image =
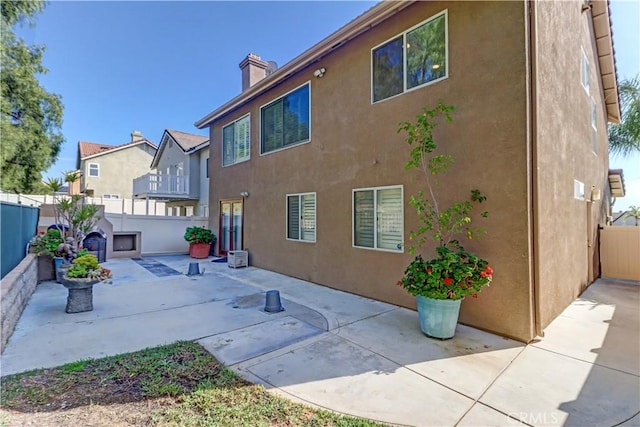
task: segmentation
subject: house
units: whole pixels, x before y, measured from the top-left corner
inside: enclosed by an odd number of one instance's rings
[[[197,128],[209,128],[211,149],[210,225],[220,231],[218,251],[246,248],[254,266],[414,309],[416,300],[395,284],[413,258],[405,248],[419,224],[408,199],[421,189],[416,177],[402,170],[410,150],[397,130],[400,122],[414,120],[424,107],[434,107],[439,100],[456,107],[452,123],[436,128],[436,137],[444,151],[457,160],[441,186],[451,202],[465,199],[470,188],[479,188],[489,199],[482,205],[490,214],[481,224],[488,232],[479,240],[465,242],[465,247],[489,260],[495,271],[493,284],[476,299],[463,301],[460,322],[529,343],[599,275],[597,231],[609,214],[607,122],[619,122],[620,111],[608,5],[605,1],[579,2],[459,2],[383,1],[267,76],[267,63],[254,54],[242,61],[243,91],[196,122]],[[424,247],[423,254],[433,256],[434,247]]]
[[[184,216],[188,215],[209,216],[209,141],[207,137],[175,130],[165,129],[161,138],[158,149],[150,164],[150,168],[157,171],[138,176],[133,182],[134,192],[134,197],[165,201],[168,215]]]
[[[157,150],[157,146],[152,142],[148,140],[138,131],[133,131],[130,142],[115,146],[91,142],[79,141],[76,162],[76,167],[81,174],[80,183],[81,192],[90,197],[106,199],[116,199],[131,198],[133,194],[132,189],[132,179],[149,171],[149,165]]]

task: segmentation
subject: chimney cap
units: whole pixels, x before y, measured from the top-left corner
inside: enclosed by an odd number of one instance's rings
[[[144,138],[142,133],[138,130],[134,130],[131,134],[131,140],[132,142],[136,140],[142,139]]]

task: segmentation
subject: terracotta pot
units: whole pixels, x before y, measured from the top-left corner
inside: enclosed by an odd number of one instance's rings
[[[192,243],[189,247],[189,255],[193,258],[200,259],[204,258],[208,258],[211,244],[209,243]]]

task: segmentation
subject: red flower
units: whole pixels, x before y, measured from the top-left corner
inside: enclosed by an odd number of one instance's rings
[[[432,269],[431,268],[427,268],[426,271],[429,275],[430,274],[432,273]]]
[[[397,285],[400,286],[402,285],[402,281],[400,280],[398,280]]]
[[[480,274],[481,277],[487,277],[490,275],[487,272],[483,271],[481,271]]]
[[[493,274],[493,270],[490,266],[486,266],[485,270],[487,274],[487,275],[491,276]]]
[[[478,294],[476,293],[475,293],[471,296],[474,298],[478,298]]]
[[[452,284],[453,282],[453,280],[452,279],[447,277],[443,279],[444,284],[448,286]]]

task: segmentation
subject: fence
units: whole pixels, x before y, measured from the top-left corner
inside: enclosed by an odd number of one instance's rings
[[[25,258],[27,250],[27,245],[36,233],[39,215],[39,208],[1,201],[0,202],[0,215],[1,219],[0,224],[0,270],[2,278],[21,262]]]
[[[608,226],[603,229],[601,233],[600,240],[601,276],[606,277],[640,281],[640,227],[622,226]]]
[[[165,203],[160,201],[140,199],[107,199],[100,197],[86,197],[87,203],[101,205],[105,205],[105,212],[110,213],[124,213],[132,215],[154,215],[165,216]],[[5,193],[0,193],[0,200],[8,202],[17,203],[30,206],[39,206],[42,204],[50,204],[54,203],[54,199],[52,195],[28,195]],[[66,194],[64,195],[56,195],[56,200],[68,197]]]

